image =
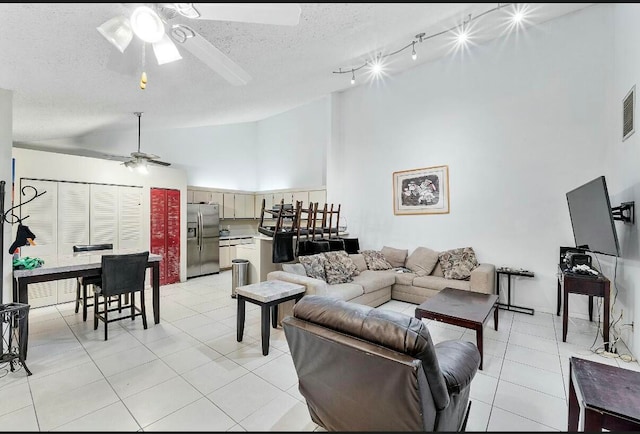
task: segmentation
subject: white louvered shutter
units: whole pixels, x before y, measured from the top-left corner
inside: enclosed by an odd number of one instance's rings
[[[29,185],[35,187],[39,193],[47,192],[22,206],[16,214],[22,218],[28,217],[23,222],[36,237],[34,241],[36,245],[20,247],[20,253],[22,257],[35,257],[43,259],[45,262],[54,260],[57,253],[57,182],[27,180],[23,180],[18,184],[22,187]],[[28,289],[29,304],[33,308],[50,305],[57,303],[57,282],[48,282],[29,284]],[[31,188],[24,188],[25,193],[22,197],[20,190],[16,187],[15,196],[16,203],[25,202],[33,196],[34,192]],[[18,225],[16,223],[13,227],[13,242]]]
[[[89,219],[90,237],[90,244],[103,244],[108,243],[113,244],[113,249],[118,249],[118,186],[92,184],[90,187],[90,210]]]
[[[119,226],[118,245],[120,249],[143,249],[142,240],[142,188],[134,187],[127,187],[119,186],[118,189]]]

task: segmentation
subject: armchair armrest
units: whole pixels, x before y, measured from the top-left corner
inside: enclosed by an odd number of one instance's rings
[[[443,374],[447,388],[450,394],[457,393],[469,386],[479,367],[480,363],[480,354],[475,344],[471,342],[458,340],[458,341],[451,340],[439,343],[435,345],[435,349],[440,369]]]
[[[490,294],[494,294],[495,282],[495,265],[483,263],[470,272],[470,290],[472,291]]]
[[[322,280],[283,271],[272,271],[267,274],[267,280],[280,280],[292,283],[300,284],[306,287],[305,295],[308,294],[327,295],[327,283]]]

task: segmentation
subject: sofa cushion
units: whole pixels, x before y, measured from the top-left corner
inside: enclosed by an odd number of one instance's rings
[[[353,283],[358,284],[362,286],[365,294],[373,292],[393,285],[396,280],[396,273],[390,272],[366,270],[353,278]]]
[[[421,276],[414,278],[412,285],[418,287],[440,291],[446,287],[450,287],[458,289],[466,290],[470,290],[470,282],[465,280],[460,280],[448,279],[440,277],[432,276]]]
[[[438,261],[436,264],[436,265],[431,273],[432,276],[440,277],[444,277],[444,275],[441,264],[440,265],[439,259]]]
[[[360,296],[363,295],[363,288],[361,285],[354,283],[341,283],[343,284],[327,285],[325,294],[324,295],[346,301],[348,301]]]
[[[396,273],[395,277],[396,281],[395,279],[396,284],[411,286],[414,278],[418,275],[414,273]]]
[[[394,267],[405,267],[405,261],[407,257],[408,251],[407,249],[401,250],[403,249],[398,249],[386,246],[384,246],[380,251],[386,260]]]
[[[356,253],[358,254],[351,254],[349,255],[356,266],[359,272],[361,272],[367,270],[367,265],[363,255],[360,253]]]
[[[360,252],[364,257],[368,269],[373,271],[380,270],[387,270],[393,268],[393,267],[385,258],[380,251],[372,250],[364,250]]]
[[[440,253],[439,258],[445,278],[460,280],[469,279],[471,271],[479,265],[473,248],[469,247],[464,248],[459,248],[446,251]]]
[[[341,251],[327,252],[324,255],[326,259],[325,266],[326,280],[330,285],[334,284],[347,283],[352,281],[352,276],[360,274],[352,260],[344,250]]]
[[[319,279],[326,282],[325,264],[327,260],[322,252],[318,254],[302,256],[298,257],[299,262],[304,266],[306,274],[309,277]]]
[[[288,264],[284,263],[286,264],[282,264],[282,271],[286,272],[300,275],[305,276],[307,276],[304,266],[300,263]]]
[[[415,273],[419,276],[425,276],[431,274],[438,261],[439,253],[426,247],[417,247],[406,260],[406,267]]]

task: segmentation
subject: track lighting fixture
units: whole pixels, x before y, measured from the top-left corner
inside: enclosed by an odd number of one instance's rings
[[[384,55],[380,53],[374,61],[366,60],[361,66],[346,68],[340,68],[333,74],[341,74],[352,73],[351,84],[355,84],[355,72],[369,65],[373,79],[379,77],[383,72],[383,63],[385,58],[395,55],[407,49],[411,48],[411,56],[413,60],[417,60],[416,44],[448,33],[455,35],[455,42],[457,47],[464,47],[470,40],[470,23],[484,16],[506,8],[510,6],[513,12],[510,15],[510,21],[516,25],[521,25],[526,18],[527,5],[511,3],[499,3],[494,7],[474,16],[468,14],[461,24],[452,27],[432,34],[420,33],[416,34],[415,39],[397,50]]]

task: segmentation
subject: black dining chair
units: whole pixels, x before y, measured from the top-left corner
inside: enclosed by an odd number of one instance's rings
[[[87,287],[90,285],[96,285],[101,283],[101,276],[88,276],[86,277],[78,277],[77,282],[75,308],[75,312],[78,314],[80,302],[83,306],[83,321],[86,321],[87,317],[87,307],[94,305],[92,304],[88,304],[86,300],[93,298],[93,296],[89,295]],[[81,245],[73,245],[73,253],[82,252],[104,250],[113,250],[113,244],[109,243],[105,243],[103,244]]]
[[[98,320],[104,321],[105,325],[104,341],[108,339],[108,323],[128,318],[134,320],[136,316],[142,316],[143,326],[147,330],[147,325],[144,294],[145,284],[145,273],[148,261],[149,251],[139,253],[112,255],[103,255],[101,263],[101,283],[95,286],[94,297],[94,331],[98,326]],[[121,305],[122,309],[130,308],[130,315],[122,315],[112,319],[108,319],[108,313],[120,308],[108,308],[108,298],[119,295],[129,294],[129,305]],[[135,304],[135,292],[140,292],[140,309]],[[100,296],[104,301],[101,311],[100,307]]]

